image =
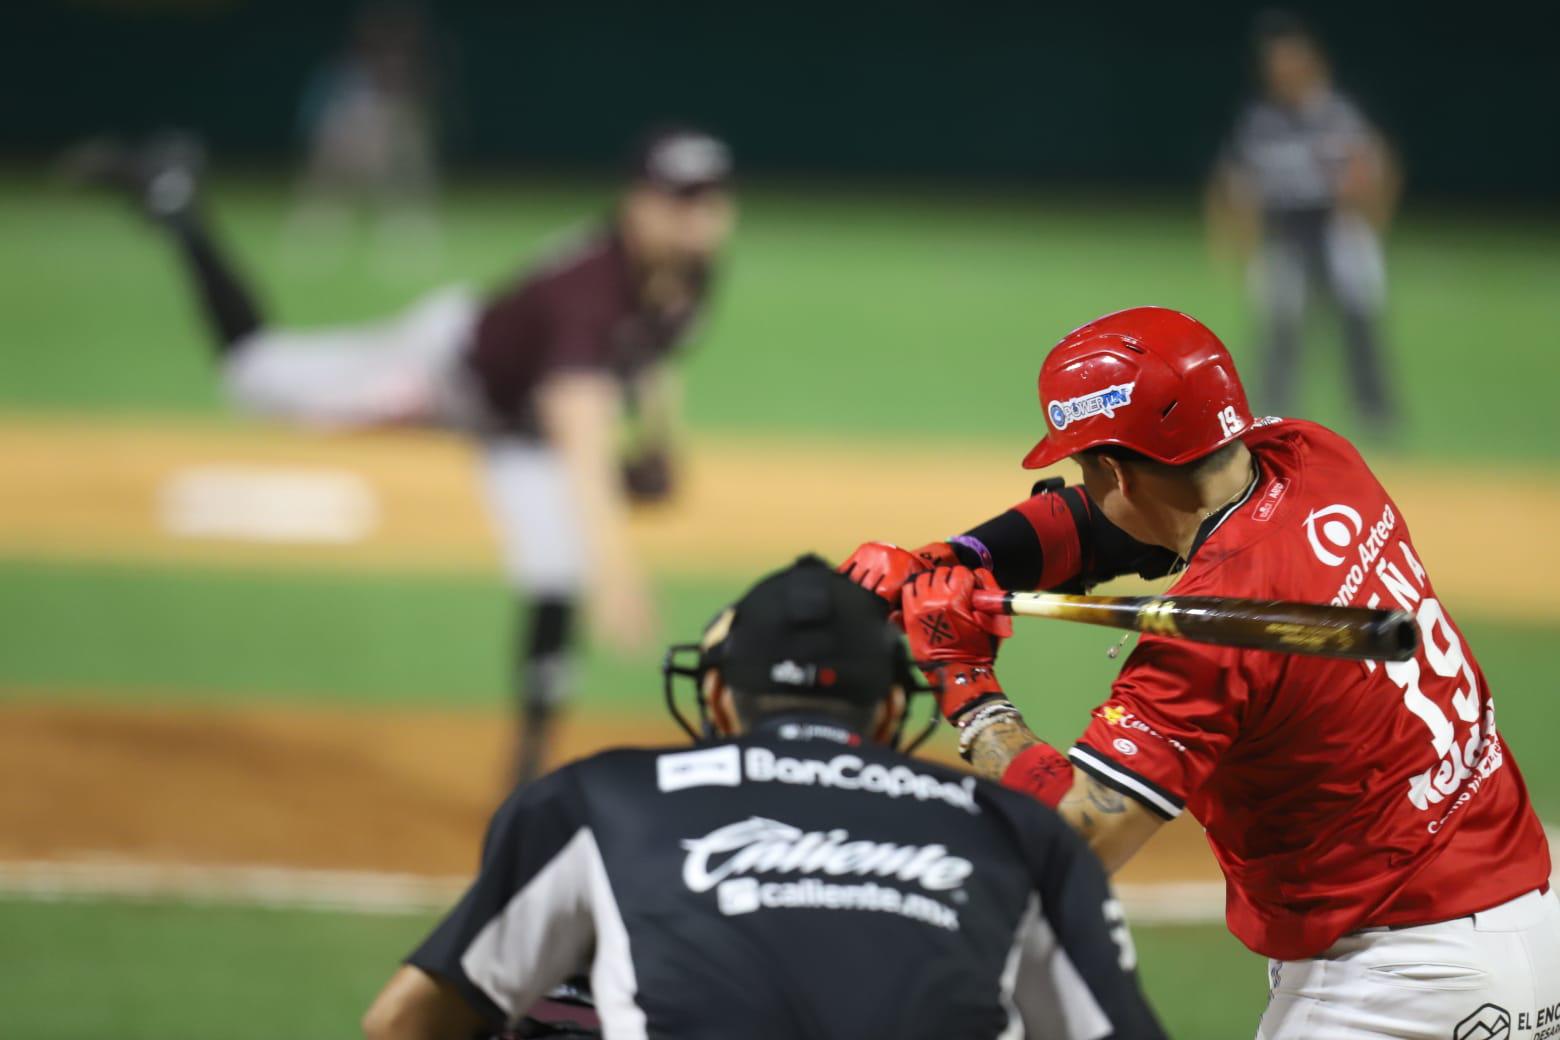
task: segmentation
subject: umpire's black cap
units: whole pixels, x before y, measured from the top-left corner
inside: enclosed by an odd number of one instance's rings
[[[727,685],[744,694],[772,693],[842,699],[870,703],[884,698],[908,673],[908,660],[901,636],[888,621],[885,601],[839,574],[818,556],[806,554],[789,567],[762,578],[734,606],[728,630],[714,657]]]
[[[637,181],[664,191],[680,195],[691,195],[728,186],[732,173],[732,160],[730,150],[726,143],[708,132],[690,127],[660,127],[648,133],[636,147],[632,160],[631,176]]]

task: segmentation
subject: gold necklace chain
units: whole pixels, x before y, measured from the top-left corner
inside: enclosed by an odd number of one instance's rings
[[[1218,506],[1202,514],[1200,519],[1204,521],[1208,518],[1221,512],[1252,491],[1259,478],[1259,471],[1253,458],[1251,465],[1251,472],[1250,479],[1237,491]]]

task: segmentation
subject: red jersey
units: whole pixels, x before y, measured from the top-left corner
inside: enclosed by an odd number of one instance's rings
[[[1437,596],[1401,513],[1351,444],[1316,423],[1262,419],[1245,438],[1260,470],[1246,496],[1205,523],[1184,573],[1168,593],[1305,601],[1407,610],[1418,620],[1422,648],[1402,663],[1358,662],[1211,646],[1145,635],[1069,756],[1078,767],[1168,819],[1187,808],[1202,825],[1227,881],[1227,925],[1251,950],[1284,961],[1317,955],[1347,933],[1365,927],[1432,923],[1487,909],[1548,883],[1548,845],[1515,762],[1497,730],[1493,699],[1472,651]],[[1018,507],[1044,537],[1043,517],[1061,512],[1055,504]],[[1052,559],[1079,553],[1051,537]]]

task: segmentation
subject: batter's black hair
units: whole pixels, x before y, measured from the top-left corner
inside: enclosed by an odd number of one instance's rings
[[[1227,464],[1238,449],[1239,440],[1232,440],[1210,453],[1192,461],[1176,465],[1161,462],[1133,449],[1111,444],[1105,444],[1082,450],[1077,454],[1097,458],[1106,457],[1156,470],[1163,473],[1181,475],[1194,478],[1218,469]]]

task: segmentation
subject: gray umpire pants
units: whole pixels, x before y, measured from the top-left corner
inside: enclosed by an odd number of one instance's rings
[[[1387,388],[1386,362],[1380,331],[1380,318],[1385,298],[1385,270],[1380,238],[1364,218],[1350,213],[1304,213],[1269,217],[1261,248],[1250,267],[1250,286],[1264,320],[1266,363],[1262,383],[1262,408],[1274,415],[1292,416],[1303,376],[1300,367],[1306,310],[1316,288],[1321,287],[1336,305],[1342,324],[1345,359],[1355,403],[1364,422],[1379,427],[1391,422],[1394,404]]]

